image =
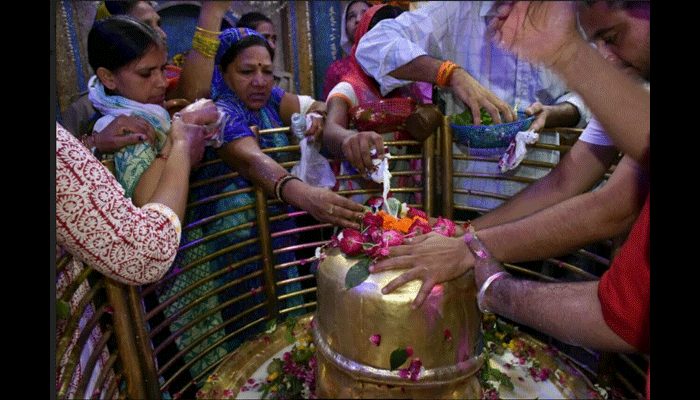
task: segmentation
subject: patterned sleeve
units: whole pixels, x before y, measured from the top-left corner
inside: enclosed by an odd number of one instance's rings
[[[248,136],[254,136],[253,132],[249,127],[248,120],[244,105],[235,102],[224,100],[215,101],[217,106],[224,113],[223,126],[223,143],[229,143],[237,139]]]
[[[79,141],[57,124],[56,131],[56,243],[81,261],[115,280],[129,284],[145,284],[158,280],[168,271],[176,256],[181,234],[180,221],[174,212],[162,204],[150,204],[140,208],[134,206],[131,200],[124,196],[124,191],[114,177]]]

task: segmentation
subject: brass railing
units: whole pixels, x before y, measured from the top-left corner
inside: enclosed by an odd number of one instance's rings
[[[232,200],[244,195],[252,199],[250,203],[212,213],[183,223],[183,237],[193,236],[192,241],[184,241],[180,253],[189,254],[207,248],[215,250],[178,260],[169,274],[158,282],[140,287],[118,284],[87,268],[77,280],[88,282],[90,290],[77,309],[65,318],[70,330],[58,341],[57,360],[67,358],[69,368],[84,349],[86,333],[77,335],[81,337],[72,349],[68,345],[71,331],[80,331],[78,321],[86,308],[95,310],[85,329],[98,326],[103,342],[93,350],[92,358],[107,357],[107,363],[90,362],[90,367],[101,372],[94,392],[108,393],[109,397],[158,399],[164,396],[193,398],[210,373],[243,343],[265,329],[270,321],[283,322],[287,317],[312,312],[316,306],[315,279],[312,268],[313,249],[329,241],[333,226],[313,220],[307,212],[286,208],[278,200],[269,198],[260,188],[254,186],[223,191],[190,203],[187,211],[209,206],[220,200]],[[486,210],[470,209],[454,203],[454,159],[449,121],[446,117],[443,126],[425,141],[388,141],[389,148],[401,150],[391,159],[397,161],[393,176],[421,175],[422,187],[391,187],[413,201],[429,215],[451,218],[462,212],[480,213]],[[564,258],[554,258],[535,263],[507,264],[507,268],[515,274],[541,280],[597,279],[597,274],[590,271],[606,269],[612,249],[609,241]],[[632,396],[640,395],[648,358],[635,356],[601,355],[586,349],[580,350],[594,359],[612,359],[593,368],[572,356],[572,361],[595,378],[612,379],[625,386]],[[222,167],[219,175],[191,181],[191,191],[211,187],[227,187],[239,177],[231,168]],[[212,234],[195,235],[209,224],[223,223],[234,215],[255,214],[243,224],[223,227]],[[292,145],[264,151],[293,154],[281,164],[290,169],[298,161],[299,145]],[[543,145],[548,149],[565,153],[581,131],[563,129],[567,142],[559,145]],[[58,398],[66,398],[72,373],[66,373],[63,382],[57,382]],[[209,265],[221,256],[230,261],[224,269],[213,269]],[[85,380],[71,397],[90,397]],[[344,195],[373,194],[372,190],[357,189],[338,192]],[[212,244],[236,234],[241,239],[218,247]],[[404,168],[409,160],[421,160],[421,171]],[[272,134],[288,134],[289,128],[261,131],[259,135]],[[63,273],[67,262],[59,258],[57,273]],[[174,289],[186,276],[189,284],[178,290]],[[223,162],[216,160],[199,167],[215,166]],[[252,248],[259,250],[255,253],[237,257]],[[338,179],[355,179],[359,176],[339,176]],[[577,265],[595,263],[594,268]],[[272,227],[287,224],[283,230]],[[250,289],[239,290],[246,283]],[[68,299],[72,296],[68,293],[61,298]],[[87,377],[93,371],[82,371]]]

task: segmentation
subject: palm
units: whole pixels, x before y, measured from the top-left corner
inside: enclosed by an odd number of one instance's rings
[[[530,60],[550,64],[557,62],[562,56],[565,48],[577,34],[573,8],[570,2],[553,1],[555,2],[516,2],[512,4],[502,6],[499,10],[499,15],[492,23],[489,29],[489,33],[493,41],[498,45]]]

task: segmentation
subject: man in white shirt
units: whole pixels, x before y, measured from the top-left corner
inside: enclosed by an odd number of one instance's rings
[[[648,192],[648,172],[628,155],[623,156],[607,182],[597,190],[589,190],[603,176],[619,153],[595,117],[562,160],[549,174],[535,182],[498,208],[474,220],[472,224],[479,238],[487,247],[495,258],[502,262],[523,262],[566,254],[584,245],[626,233],[636,219]],[[617,4],[601,1],[581,10],[580,21],[588,40],[595,44],[602,57],[638,79],[648,90],[650,76],[649,29],[650,15],[648,2],[621,2]],[[439,238],[428,245],[416,244],[396,247],[391,257],[375,265],[374,272],[398,267],[410,269],[390,285],[394,288],[405,282],[435,273],[426,263],[435,261],[437,269],[448,270],[460,263],[459,256],[464,251],[448,242],[451,238]],[[431,288],[427,287],[417,304],[421,303]],[[435,260],[455,260],[454,265],[444,262],[438,264]],[[463,265],[454,269],[458,271],[468,266]],[[445,256],[439,259],[438,254]]]
[[[484,107],[493,117],[495,123],[501,122],[500,112],[506,122],[516,119],[512,109],[517,104],[519,108],[537,115],[531,129],[537,131],[544,127],[555,126],[585,127],[589,117],[580,97],[567,91],[563,83],[549,70],[518,58],[492,44],[485,35],[488,20],[495,12],[496,2],[451,2],[429,1],[416,10],[387,21],[382,21],[363,37],[359,44],[357,55],[358,63],[379,83],[384,94],[415,79],[435,83],[444,59],[451,61],[458,65],[440,94],[447,116],[465,111],[465,103],[471,109],[476,121],[480,121],[479,110]],[[525,188],[525,183],[488,179],[470,179],[458,178],[455,183],[456,188],[494,192],[510,196]],[[500,204],[501,200],[460,195],[455,194],[455,202],[481,210],[488,210]],[[497,163],[457,161],[454,167],[456,171],[499,173]],[[532,149],[527,158],[553,163],[558,163],[558,154],[552,151]],[[538,179],[548,173],[547,169],[522,166],[514,174]],[[494,155],[493,149],[470,149],[471,155]],[[555,145],[559,138],[555,136],[552,140]]]

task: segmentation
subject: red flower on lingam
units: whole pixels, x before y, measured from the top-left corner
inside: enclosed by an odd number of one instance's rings
[[[437,221],[433,227],[433,230],[443,235],[448,237],[452,237],[455,233],[456,227],[455,223],[451,220],[440,217],[439,216]]]
[[[418,218],[417,217],[409,228],[408,233],[413,235],[422,234],[426,234],[432,231],[432,228],[427,220]]]
[[[341,233],[339,244],[342,251],[348,256],[354,256],[362,253],[363,250],[362,239],[360,232],[354,229],[350,228],[345,228]]]

